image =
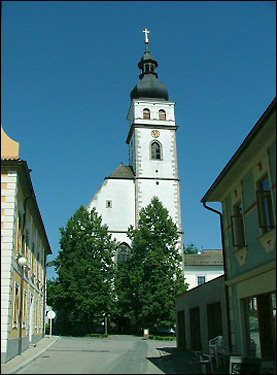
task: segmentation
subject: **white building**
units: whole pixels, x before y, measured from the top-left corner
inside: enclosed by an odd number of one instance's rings
[[[192,289],[204,283],[216,278],[220,276],[224,273],[223,256],[222,250],[204,250],[197,254],[184,254],[184,270],[185,282],[189,285],[188,290]]]
[[[129,128],[126,142],[129,146],[129,166],[121,165],[105,180],[89,203],[87,209],[91,210],[94,206],[102,217],[103,223],[108,224],[109,232],[121,243],[125,249],[130,245],[130,240],[127,236],[127,230],[130,225],[136,226],[140,210],[148,205],[155,195],[168,210],[170,215],[177,226],[179,234],[179,246],[181,254],[183,249],[182,238],[178,171],[177,167],[176,136],[177,127],[175,121],[174,107],[175,103],[168,100],[168,91],[166,85],[158,81],[156,70],[158,64],[148,48],[148,39],[145,39],[145,51],[138,65],[141,73],[139,82],[130,93],[131,103],[127,117]]]

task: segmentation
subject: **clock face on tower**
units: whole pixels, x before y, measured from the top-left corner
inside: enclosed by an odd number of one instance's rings
[[[160,132],[157,130],[152,130],[151,134],[153,138],[158,138],[160,136]]]

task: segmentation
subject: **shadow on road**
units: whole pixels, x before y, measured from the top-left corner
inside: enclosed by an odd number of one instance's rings
[[[192,352],[182,349],[174,347],[160,347],[156,349],[159,350],[162,356],[158,357],[148,357],[147,360],[151,361],[154,365],[167,374],[197,374],[197,368],[194,355]]]

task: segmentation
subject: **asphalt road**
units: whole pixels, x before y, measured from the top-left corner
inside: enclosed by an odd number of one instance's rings
[[[143,340],[142,338],[133,336],[111,336],[107,338],[83,338],[63,337],[49,349],[36,359],[16,373],[21,374],[155,374],[178,373],[185,373],[183,372],[172,372],[172,366],[170,352],[176,350],[176,341],[163,341]]]

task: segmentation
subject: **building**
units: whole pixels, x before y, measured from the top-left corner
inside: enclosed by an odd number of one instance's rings
[[[148,205],[155,195],[160,200],[177,226],[179,234],[179,243],[180,255],[183,252],[180,205],[179,182],[177,166],[176,137],[176,127],[174,110],[175,102],[169,101],[168,92],[166,85],[158,81],[156,70],[158,63],[150,53],[148,45],[147,30],[145,30],[146,35],[145,44],[145,51],[138,65],[140,72],[140,80],[130,93],[131,102],[127,118],[129,125],[129,129],[126,142],[129,147],[129,165],[120,164],[116,170],[108,177],[104,181],[89,203],[86,209],[90,210],[94,207],[102,217],[103,223],[107,225],[109,230],[113,237],[122,244],[119,256],[124,257],[130,246],[130,240],[127,236],[127,230],[130,225],[137,226],[140,210]]]
[[[230,349],[243,356],[261,358],[265,360],[274,360],[276,353],[276,97],[263,114],[201,200],[205,207],[213,211],[219,215],[222,227],[225,270],[225,282],[228,298],[227,302],[230,332]],[[211,202],[220,202],[222,206],[222,213],[211,208]]]
[[[227,308],[225,295],[224,274],[196,287],[180,295],[175,298],[176,314],[176,336],[177,346],[193,350],[200,350],[206,353],[209,352],[208,344],[209,340],[214,338],[220,335],[224,337],[224,341],[228,346],[228,331]]]
[[[184,271],[185,281],[188,286],[188,290],[189,290],[220,276],[224,273],[223,261],[223,257],[222,250],[204,250],[196,254],[184,254]]]
[[[37,203],[30,176],[31,171],[28,167],[27,162],[19,158],[19,144],[7,136],[1,126],[1,362],[6,362],[41,339],[44,335],[45,315],[45,292],[46,270],[46,258],[51,251]]]

